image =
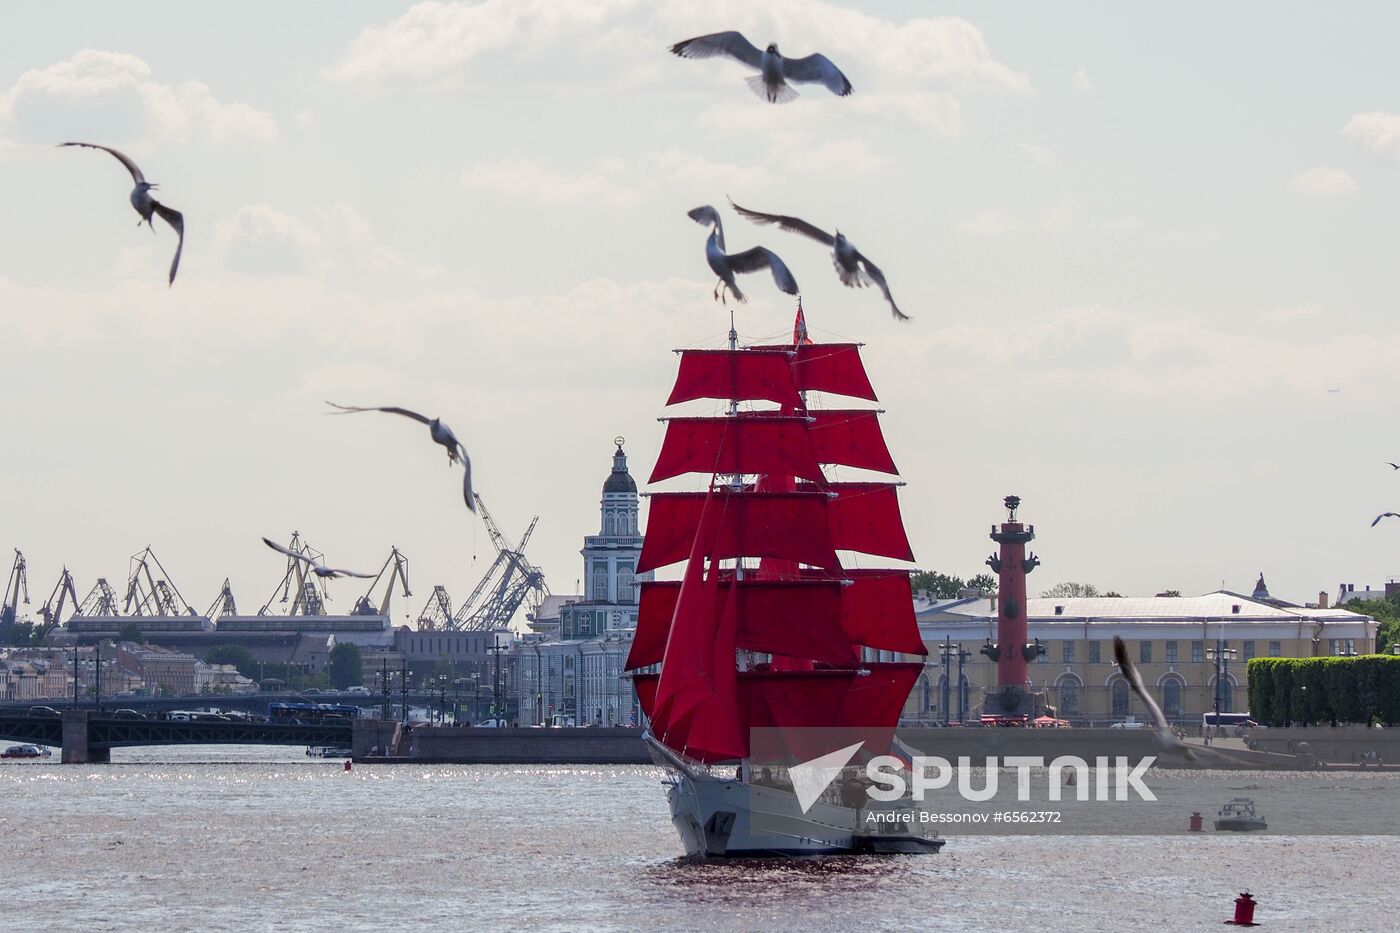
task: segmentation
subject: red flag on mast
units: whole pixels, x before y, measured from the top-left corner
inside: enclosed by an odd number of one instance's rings
[[[799,300],[794,326],[793,335],[793,345],[806,344],[814,343],[809,336],[801,301]]]

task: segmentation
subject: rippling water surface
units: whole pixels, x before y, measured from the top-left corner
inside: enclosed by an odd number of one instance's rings
[[[257,930],[482,929],[977,929],[998,930],[1221,929],[1237,892],[1247,887],[1258,896],[1265,930],[1372,930],[1392,928],[1399,846],[1395,837],[1170,835],[993,837],[954,835],[941,855],[717,865],[682,862],[656,769],[641,767],[363,766],[344,774],[341,761],[308,760],[297,750],[249,748],[119,750],[111,766],[60,766],[50,761],[0,764],[0,829],[7,846],[6,915],[33,929]],[[1400,775],[1351,788],[1359,797],[1400,795]],[[1286,778],[1255,774],[1246,779],[1259,793],[1288,794]],[[1222,787],[1245,783],[1231,775]]]

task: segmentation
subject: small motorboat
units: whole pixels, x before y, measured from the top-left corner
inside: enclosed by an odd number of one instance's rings
[[[332,746],[309,746],[306,751],[307,757],[334,758],[351,758],[353,755],[352,749],[348,747]]]
[[[11,759],[30,759],[51,757],[52,753],[47,747],[43,747],[24,744],[26,745],[14,745],[7,748],[0,754],[0,758]]]
[[[1251,798],[1237,797],[1230,800],[1218,811],[1214,826],[1217,831],[1245,832],[1267,830],[1267,822],[1263,817],[1256,814],[1254,803]]]

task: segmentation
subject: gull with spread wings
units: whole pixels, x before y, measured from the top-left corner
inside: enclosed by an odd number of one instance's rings
[[[1146,707],[1153,723],[1156,743],[1162,752],[1204,764],[1208,761],[1238,767],[1258,767],[1238,756],[1214,748],[1188,745],[1173,732],[1161,708],[1153,698],[1144,685],[1140,674],[1128,655],[1125,642],[1116,635],[1114,641],[1115,660],[1129,685]]]
[[[182,213],[166,206],[155,200],[150,192],[159,185],[147,182],[140,168],[127,156],[114,148],[85,142],[64,142],[57,147],[77,146],[96,149],[108,152],[126,167],[135,182],[135,186],[130,195],[130,202],[142,219],[138,224],[144,222],[154,231],[152,220],[153,215],[158,215],[174,229],[179,238],[169,271],[168,284],[172,284],[177,272],[183,248],[184,222]]]
[[[721,218],[713,205],[703,205],[688,212],[689,217],[702,225],[712,225],[713,229],[706,243],[706,259],[711,269],[718,277],[713,296],[717,300],[722,298],[721,284],[741,302],[748,300],[736,285],[735,273],[751,273],[767,268],[771,270],[775,284],[783,292],[794,295],[798,293],[798,285],[790,270],[778,255],[760,245],[745,251],[731,254],[726,253]]]
[[[327,401],[328,405],[339,410],[330,414],[342,414],[372,412],[382,412],[403,416],[429,426],[431,439],[436,443],[446,448],[450,463],[461,462],[464,469],[463,492],[464,500],[469,510],[476,513],[476,505],[471,483],[472,473],[471,462],[464,447],[450,428],[438,418],[429,418],[421,414],[404,408],[390,406],[374,407],[347,406]]]
[[[350,570],[328,567],[321,561],[302,553],[296,552],[274,542],[266,537],[261,540],[270,548],[298,561],[308,564],[309,568],[318,578],[333,579],[344,577],[373,578],[377,574],[356,572]]]
[[[800,234],[831,248],[834,268],[842,283],[848,287],[862,287],[873,282],[882,292],[896,320],[905,321],[911,319],[896,306],[883,272],[857,249],[838,229],[833,235],[797,217],[764,213],[744,208],[731,202],[732,206],[743,216],[759,224],[776,224],[783,230]]]
[[[688,39],[671,46],[670,51],[683,58],[704,59],[719,56],[729,57],[761,72],[745,80],[756,93],[771,103],[785,103],[797,97],[798,93],[788,82],[823,84],[835,95],[845,97],[853,91],[850,81],[826,56],[817,53],[801,58],[786,58],[780,54],[776,43],[770,43],[762,52],[738,31],[726,31]]]

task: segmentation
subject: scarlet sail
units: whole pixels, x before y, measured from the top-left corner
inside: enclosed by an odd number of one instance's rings
[[[823,479],[805,418],[764,414],[758,417],[677,418],[669,420],[661,451],[649,480],[652,484],[690,471],[709,475],[773,473],[790,475],[817,482]]]
[[[669,422],[651,482],[689,473],[711,474],[708,492],[652,494],[638,574],[686,560],[683,580],[642,583],[638,624],[627,664],[629,671],[660,665],[660,672],[633,675],[638,696],[654,737],[679,754],[707,763],[746,757],[751,728],[851,726],[893,728],[923,664],[864,660],[869,649],[923,656],[906,570],[843,570],[835,551],[846,550],[911,561],[894,482],[829,482],[822,464],[897,474],[874,410],[808,410],[805,392],[816,391],[875,400],[857,345],[799,343],[789,347],[684,352],[669,404],[706,398],[733,402],[727,417],[675,418]],[[741,402],[776,402],[778,411],[734,411]]]

